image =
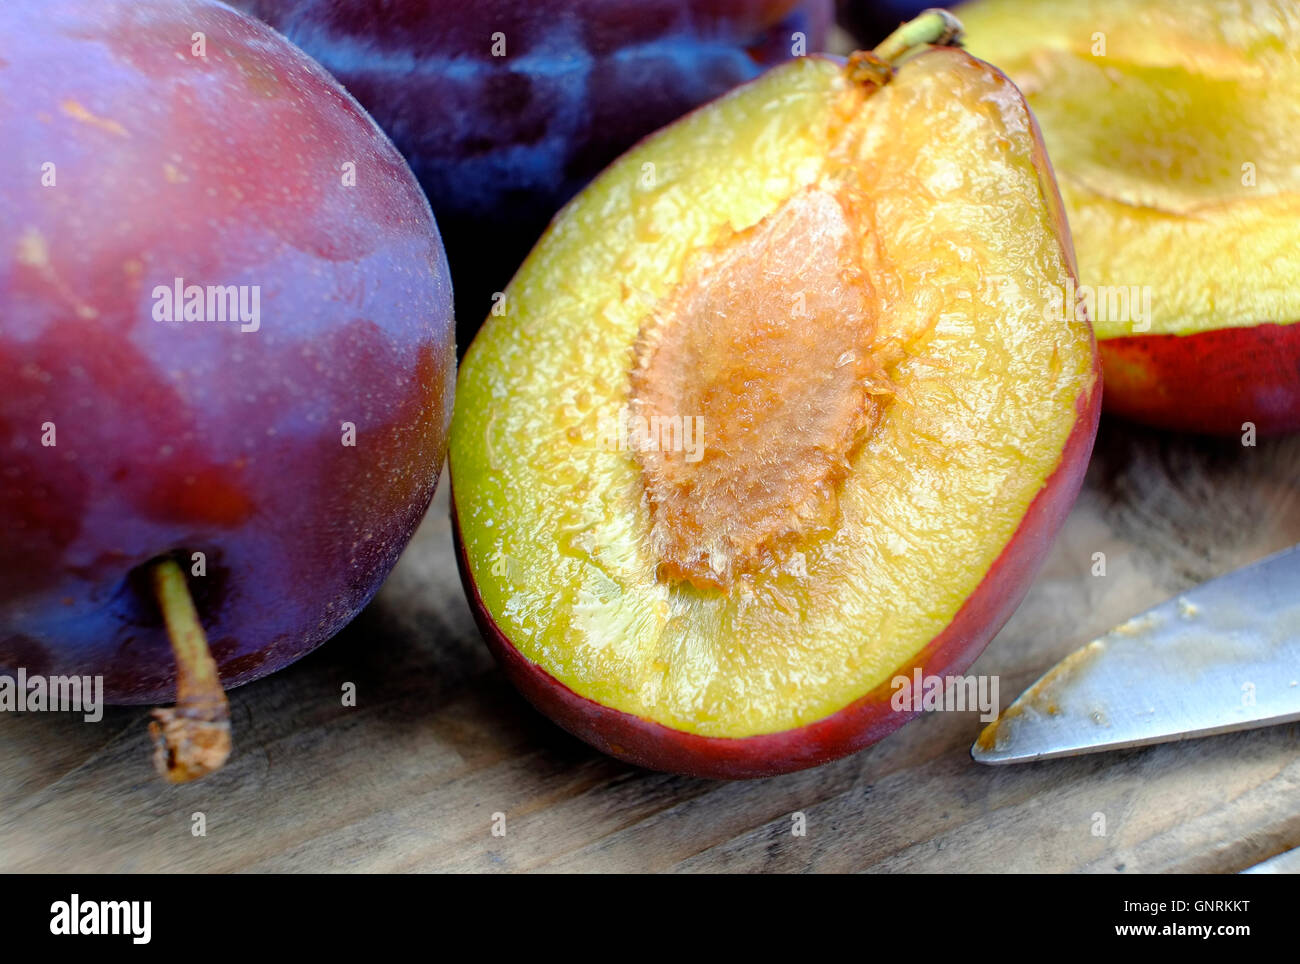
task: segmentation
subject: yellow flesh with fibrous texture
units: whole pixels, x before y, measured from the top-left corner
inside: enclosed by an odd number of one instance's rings
[[[944,630],[1012,537],[1033,498],[1056,467],[1094,373],[1090,330],[1049,310],[1069,276],[1047,187],[1039,179],[1031,121],[1017,92],[996,72],[955,50],[932,50],[913,58],[879,91],[851,83],[841,65],[811,57],[778,69],[663,131],[622,158],[562,212],[507,290],[503,314],[488,319],[462,364],[450,448],[454,497],[469,567],[491,619],[520,652],[583,697],[700,736],[738,737],[785,730],[828,716],[887,680]],[[739,545],[761,529],[768,551],[735,552],[725,589],[663,571],[671,540],[656,530],[655,485],[713,463],[720,477],[793,498],[829,488],[834,499],[784,531],[759,506],[717,495]],[[617,444],[613,430],[626,405],[703,404],[703,424],[704,458],[670,469]],[[721,389],[748,383],[737,363],[715,353],[752,351],[750,376],[833,412],[805,422],[794,405],[759,408],[775,396],[759,387],[739,402]],[[857,384],[828,370],[820,340],[802,340],[787,322],[794,312],[832,341]],[[780,443],[817,457],[806,434],[839,451],[802,475]],[[779,364],[784,356],[806,361],[807,388]],[[747,344],[745,323],[771,336],[769,349]],[[681,324],[693,320],[713,328],[698,338]],[[686,363],[698,368],[674,382],[672,371]],[[861,329],[836,321],[843,312],[861,320]]]
[[[1150,287],[1150,319],[1137,310],[1094,311],[1093,323],[1100,338],[1142,333],[1174,334],[1300,319],[1300,8],[1293,2],[1214,0],[1162,3],[1155,0],[1076,0],[1066,5],[1011,0],[977,0],[958,9],[971,51],[1006,72],[1022,89],[1040,123],[1070,219],[1083,285]]]

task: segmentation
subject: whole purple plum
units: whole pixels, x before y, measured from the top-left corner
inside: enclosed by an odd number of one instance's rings
[[[333,635],[373,596],[427,508],[444,458],[455,366],[451,287],[437,227],[420,188],[391,142],[328,73],[267,26],[212,0],[6,0],[0,10],[0,121],[9,136],[0,158],[0,622],[0,673],[102,675],[107,702],[156,702],[174,695],[178,666],[149,574],[171,558],[183,569],[223,685],[235,686],[282,668]]]
[[[557,209],[612,160],[644,136],[785,58],[822,49],[831,18],[831,0],[322,0],[235,0],[235,5],[265,19],[333,72],[393,138],[428,194],[447,242],[464,342],[492,306],[491,295],[502,288]]]

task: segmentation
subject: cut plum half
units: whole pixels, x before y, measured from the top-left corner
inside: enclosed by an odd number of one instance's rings
[[[512,680],[542,712],[603,751],[643,766],[710,777],[756,777],[819,764],[875,742],[915,714],[890,707],[895,676],[963,672],[1017,607],[1077,493],[1096,430],[1100,393],[1095,345],[1087,319],[1067,318],[1059,306],[1073,272],[1069,235],[1036,127],[1018,91],[1002,74],[958,49],[931,46],[905,57],[807,58],[773,70],[661,131],[622,157],[557,216],[466,353],[450,442],[453,498],[462,574],[485,637]]]
[[[1108,411],[1163,428],[1236,436],[1250,423],[1261,435],[1300,431],[1300,140],[1300,6],[1292,2],[1085,0],[1055,6],[1023,0],[976,0],[959,9],[974,51],[1007,72],[1022,89],[1042,126],[1077,244],[1080,268],[1103,363]]]

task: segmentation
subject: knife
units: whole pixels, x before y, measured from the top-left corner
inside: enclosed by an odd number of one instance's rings
[[[1277,855],[1271,858],[1240,871],[1243,874],[1295,874],[1300,873],[1300,848],[1296,848]]]
[[[1067,656],[1027,690],[980,734],[970,753],[977,762],[991,764],[1025,762],[1177,740],[1300,720],[1300,545],[1203,584],[1141,614]]]

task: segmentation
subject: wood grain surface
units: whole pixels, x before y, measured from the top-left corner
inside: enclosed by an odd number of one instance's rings
[[[477,635],[455,572],[444,480],[430,514],[377,600],[342,634],[290,669],[231,693],[237,751],[224,771],[192,785],[171,788],[152,776],[144,708],[111,708],[97,725],[68,714],[0,714],[0,869],[10,871],[1095,871],[1099,872],[1234,871],[1300,844],[1300,724],[1179,743],[1030,765],[982,768],[967,756],[981,725],[974,714],[929,714],[857,756],[814,770],[756,782],[718,783],[642,771],[602,756],[540,718],[505,683]],[[1025,603],[972,670],[999,675],[1005,704],[1061,656],[1137,612],[1208,578],[1300,541],[1300,438],[1241,443],[1168,436],[1105,419],[1083,494]],[[357,684],[357,707],[340,705],[345,682]],[[1107,575],[1091,575],[1093,552],[1106,553]],[[204,814],[207,836],[192,835],[194,813]],[[806,817],[807,835],[791,834],[796,812]],[[504,814],[505,836],[492,833],[497,813]],[[1098,813],[1105,815],[1105,836],[1093,835]]]

